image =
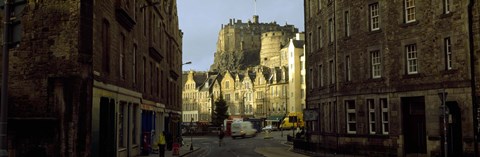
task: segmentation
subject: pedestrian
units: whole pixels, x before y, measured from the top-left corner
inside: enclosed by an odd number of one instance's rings
[[[221,147],[222,142],[223,144],[223,139],[225,135],[224,131],[221,129],[220,128],[218,136],[219,140],[219,147]]]
[[[302,128],[300,133],[300,137],[303,138],[305,137],[305,132],[304,128]]]
[[[159,157],[165,157],[165,148],[166,142],[165,135],[165,131],[164,131],[160,133],[158,141],[159,151]]]

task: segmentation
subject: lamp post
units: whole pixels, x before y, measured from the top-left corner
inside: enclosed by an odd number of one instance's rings
[[[184,63],[181,65],[185,65],[193,63],[190,61],[188,61]]]
[[[247,93],[248,92],[244,92],[243,95],[243,99],[242,97],[243,102],[242,109],[242,115],[244,119],[246,115],[246,102],[245,101],[247,100],[245,100]]]
[[[193,122],[194,118],[192,116],[190,125],[191,129],[190,130],[191,134],[191,138],[190,151],[193,151],[193,129],[192,131],[193,126]]]
[[[447,157],[448,153],[447,151],[448,151],[447,134],[447,115],[448,117],[447,110],[446,102],[446,97],[448,93],[444,91],[446,90],[444,88],[443,90],[439,90],[438,94],[440,98],[442,103],[441,108],[442,106],[442,113],[443,119],[442,117],[443,123],[444,144],[443,142],[444,149],[444,156]]]
[[[209,108],[210,112],[210,123],[214,124],[213,123],[213,119],[214,105],[213,94],[213,90],[212,93],[210,95],[210,105],[211,111]]]

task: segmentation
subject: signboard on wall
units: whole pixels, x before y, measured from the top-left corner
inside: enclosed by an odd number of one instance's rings
[[[304,110],[304,117],[305,121],[313,121],[317,120],[318,116],[318,114],[316,110]]]
[[[297,116],[289,116],[289,122],[292,123],[299,122],[297,120]]]

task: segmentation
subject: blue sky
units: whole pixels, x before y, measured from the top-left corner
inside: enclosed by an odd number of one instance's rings
[[[192,61],[192,64],[183,66],[183,71],[188,70],[207,71],[213,62],[214,54],[216,50],[216,45],[218,34],[222,24],[227,24],[230,19],[239,19],[245,22],[252,18],[255,9],[254,0],[177,0],[180,29],[184,32],[183,41],[183,62]],[[257,12],[260,22],[267,23],[275,21],[282,26],[286,23],[295,25],[300,31],[304,31],[303,0],[257,0]]]

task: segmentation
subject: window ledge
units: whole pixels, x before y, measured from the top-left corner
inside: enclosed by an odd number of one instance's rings
[[[367,84],[369,82],[380,82],[385,81],[385,78],[383,77],[379,77],[377,78],[370,78],[366,80]]]
[[[405,28],[412,26],[418,25],[419,23],[419,21],[417,20],[412,22],[406,23],[404,23],[400,24],[400,27]]]
[[[387,134],[369,134],[371,133],[365,134],[354,134],[348,133],[343,136],[348,137],[368,137],[372,138],[387,139],[391,137]]]
[[[442,138],[439,136],[428,136],[428,140],[433,141],[438,141]]]
[[[371,30],[367,33],[368,35],[377,34],[382,32],[382,29],[377,29],[379,30]]]
[[[125,147],[120,147],[118,150],[118,152],[123,152],[127,150],[127,148]]]
[[[351,39],[351,35],[347,36],[344,36],[343,40],[345,41]]]
[[[443,13],[440,15],[439,16],[440,19],[452,17],[454,12],[450,12],[448,13]]]
[[[454,74],[457,73],[458,70],[456,69],[451,69],[449,70],[445,70],[441,71],[441,74],[444,75]]]
[[[415,73],[417,74],[407,74],[403,75],[402,79],[403,77],[403,79],[418,78],[422,76],[420,73]]]
[[[322,86],[317,88],[318,90],[316,91],[320,91],[325,89],[325,85]]]

